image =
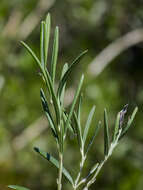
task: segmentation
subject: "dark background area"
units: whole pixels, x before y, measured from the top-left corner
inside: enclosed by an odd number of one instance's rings
[[[5,190],[9,184],[16,184],[26,186],[34,190],[56,189],[55,175],[56,171],[48,162],[40,158],[33,150],[33,146],[38,146],[56,156],[57,153],[56,146],[48,128],[48,124],[43,115],[39,94],[40,88],[43,85],[38,74],[38,68],[31,57],[20,44],[20,40],[23,40],[30,45],[35,52],[39,54],[40,21],[50,12],[52,17],[52,38],[54,28],[57,24],[60,28],[60,47],[58,61],[58,72],[65,62],[71,63],[74,58],[83,50],[88,49],[88,53],[80,63],[71,75],[68,85],[66,104],[68,105],[72,100],[74,90],[82,73],[85,73],[85,79],[83,89],[84,98],[82,112],[82,123],[84,124],[86,116],[94,103],[96,106],[96,121],[92,123],[91,136],[98,121],[101,120],[103,125],[103,111],[106,106],[109,116],[109,122],[111,131],[113,129],[117,112],[121,110],[125,104],[129,104],[127,116],[130,115],[135,106],[139,106],[139,111],[132,126],[127,135],[119,144],[112,157],[103,168],[95,183],[90,189],[109,190],[143,190],[143,129],[142,125],[143,117],[143,84],[143,37],[137,40],[138,36],[143,36],[143,1],[139,0],[134,1],[128,0],[43,0],[15,0],[11,1],[5,0],[0,0],[0,190]],[[65,166],[75,175],[78,165],[79,152],[77,144],[72,137],[70,137],[65,148]],[[103,128],[96,139],[91,151],[90,151],[86,169],[99,160],[103,159]],[[107,62],[106,66],[102,71],[96,74],[96,68],[102,68],[102,64],[107,61],[102,51],[110,44],[118,43],[120,48],[123,45],[118,39],[124,40],[124,48],[118,52],[116,57]],[[63,189],[71,189],[69,184],[63,178],[64,184]],[[132,34],[130,40],[126,40],[126,35],[133,31],[137,32]],[[103,57],[103,62],[98,62],[95,58],[99,56]],[[117,48],[112,48],[110,54],[115,52]],[[60,71],[56,77],[58,83]],[[92,64],[93,73],[89,68]],[[134,43],[130,44],[133,39]]]

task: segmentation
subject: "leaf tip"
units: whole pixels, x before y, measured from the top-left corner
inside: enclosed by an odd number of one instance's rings
[[[34,151],[38,153],[40,153],[40,151],[38,147],[34,147]]]

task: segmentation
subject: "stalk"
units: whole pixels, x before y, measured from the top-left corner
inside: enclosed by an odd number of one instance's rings
[[[74,190],[76,190],[77,189],[79,185],[78,185],[81,175],[82,171],[86,158],[86,156],[84,154],[84,149],[83,144],[80,152],[81,152],[81,158],[80,165],[80,169],[79,173],[78,173],[75,181]]]
[[[111,143],[107,157],[106,155],[105,158],[99,165],[94,175],[91,179],[86,185],[83,190],[88,190],[91,185],[96,181],[96,178],[103,166],[108,159],[112,154],[113,151],[118,144],[118,141],[122,131],[122,129],[120,129],[117,138],[116,136],[116,140],[112,143]]]
[[[62,177],[63,163],[63,155],[60,151],[59,156],[59,169],[58,182],[58,190],[61,190],[62,188]]]

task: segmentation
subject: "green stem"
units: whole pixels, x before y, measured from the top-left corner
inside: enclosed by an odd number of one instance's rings
[[[77,176],[75,181],[74,190],[76,190],[77,189],[79,185],[78,186],[81,175],[84,164],[85,160],[86,160],[86,156],[84,154],[84,149],[83,144],[80,152],[81,152],[81,159],[80,166],[80,170]]]
[[[88,190],[91,185],[95,182],[97,176],[105,163],[112,154],[113,151],[118,144],[118,141],[120,137],[122,130],[123,129],[119,129],[119,131],[115,141],[111,143],[109,150],[108,155],[106,155],[104,160],[100,163],[94,175],[84,188],[83,190]]]
[[[62,177],[63,163],[63,155],[60,151],[59,156],[59,169],[58,182],[58,190],[61,190],[62,188]]]

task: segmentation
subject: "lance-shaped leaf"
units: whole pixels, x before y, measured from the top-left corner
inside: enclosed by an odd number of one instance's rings
[[[75,133],[74,127],[73,126],[70,120],[69,125],[69,130],[73,133]],[[68,116],[64,111],[63,113],[63,117],[64,123],[66,123]]]
[[[54,36],[53,49],[52,55],[51,66],[51,75],[53,84],[54,84],[55,78],[56,68],[58,53],[59,39],[59,31],[58,27],[56,27]]]
[[[38,153],[44,158],[50,162],[55,166],[58,168],[59,168],[59,161],[57,160],[52,156],[50,154],[40,150],[39,148],[35,147],[34,146],[34,150]],[[69,172],[63,167],[63,170],[62,171],[65,176],[73,186],[73,180]]]
[[[98,168],[99,164],[100,163],[95,163],[97,164],[94,164],[90,171],[88,175],[84,178],[85,182],[93,175]]]
[[[85,140],[86,141],[89,130],[92,120],[95,110],[95,106],[93,106],[88,116],[85,126],[83,136],[83,144],[85,144]]]
[[[52,132],[54,136],[54,137],[58,138],[57,130],[54,123],[52,116],[49,109],[48,103],[45,96],[44,92],[41,88],[40,93],[40,95],[43,108],[43,110],[44,110],[46,115],[49,122],[49,124],[51,128]]]
[[[63,106],[64,101],[65,89],[66,83],[65,83],[62,90],[61,95],[59,98],[60,98],[61,106]],[[68,65],[69,64],[65,63],[62,70],[61,78],[61,80],[64,74],[65,74],[68,69]]]
[[[81,146],[83,142],[81,141],[83,141],[82,138],[81,127],[79,123],[79,121],[75,112],[74,111],[73,117],[74,115],[75,124],[75,128],[76,132],[79,145],[81,148]]]
[[[112,141],[115,142],[116,140],[116,138],[118,134],[120,126],[120,111],[117,115],[115,125],[113,136],[113,137]]]
[[[40,61],[32,50],[25,42],[21,41],[21,43],[32,56],[38,65],[43,75],[43,77],[46,83],[50,94],[51,94],[51,90],[49,82],[49,80],[46,81],[46,74],[43,67],[42,66]],[[49,76],[48,78],[50,78]]]
[[[12,189],[19,190],[31,190],[22,186],[14,185],[9,185],[8,187]]]
[[[56,96],[54,91],[53,86],[51,79],[51,78],[48,71],[46,69],[46,76],[45,74],[46,80],[47,88],[49,84],[49,86],[51,94],[54,107],[56,115],[58,125],[60,122],[60,115],[61,117],[60,109],[60,102],[59,102],[57,97]]]
[[[36,55],[33,51],[25,42],[21,41],[20,43],[25,47],[30,54],[34,59],[42,71],[41,61],[40,63],[40,61]]]
[[[87,149],[85,154],[86,156],[90,148],[94,141],[94,140],[98,133],[100,128],[101,128],[101,121],[99,121],[97,127],[96,126],[94,134],[87,147]]]
[[[74,97],[70,110],[66,123],[65,128],[65,135],[67,130],[67,129],[69,125],[69,123],[71,119],[74,109],[78,99],[80,92],[83,82],[84,78],[84,75],[82,75],[77,89],[75,94]]]
[[[133,112],[127,123],[127,126],[123,129],[121,134],[120,139],[125,135],[127,131],[130,127],[133,121],[138,110],[138,107],[136,107]]]
[[[79,124],[80,125],[81,112],[81,108],[82,100],[83,95],[81,94],[79,98],[78,106],[77,113],[77,117]],[[82,126],[80,126],[80,127],[81,127]]]
[[[99,165],[99,163],[96,163],[91,169],[90,174],[94,173],[98,167]]]
[[[64,85],[68,78],[75,65],[80,62],[81,58],[87,53],[87,50],[86,50],[80,54],[72,63],[69,67],[68,69],[62,78],[62,80],[60,81],[57,93],[60,98],[62,90],[64,86]]]
[[[45,69],[46,67],[47,62],[48,50],[49,45],[50,33],[51,23],[50,14],[48,14],[45,21],[44,28],[44,51],[45,61],[44,59],[45,65]]]
[[[109,132],[108,121],[107,112],[105,108],[104,110],[104,152],[105,156],[108,155],[110,141],[109,138]]]
[[[44,24],[45,24],[43,20],[41,23],[40,39],[40,55],[42,67],[44,67]]]

